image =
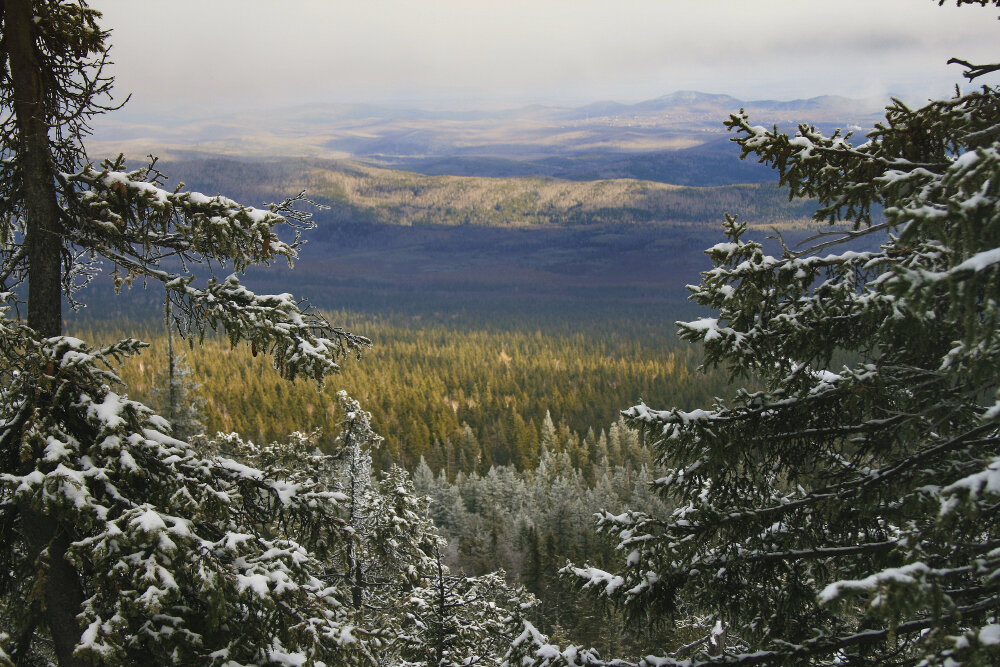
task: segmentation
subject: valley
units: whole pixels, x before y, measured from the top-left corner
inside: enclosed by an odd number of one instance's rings
[[[179,185],[211,195],[219,193],[256,206],[305,192],[319,207],[304,206],[316,221],[292,273],[284,267],[251,270],[246,282],[258,290],[303,294],[319,307],[434,313],[488,308],[507,313],[655,305],[676,314],[689,311],[685,286],[711,265],[702,251],[720,241],[723,213],[730,212],[751,223],[751,235],[762,240],[778,231],[793,243],[816,232],[813,201],[788,199],[771,168],[742,159],[720,123],[730,113],[745,107],[758,122],[787,125],[793,117],[826,129],[871,127],[879,111],[877,103],[833,97],[788,101],[745,101],[722,95],[680,92],[633,104],[602,102],[579,107],[530,107],[496,110],[387,108],[368,105],[316,105],[211,118],[131,119],[125,111],[97,126],[93,154],[112,145],[135,156],[156,153],[168,187]]]

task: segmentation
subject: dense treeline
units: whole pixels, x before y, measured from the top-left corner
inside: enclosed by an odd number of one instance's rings
[[[334,437],[336,390],[345,389],[373,413],[373,426],[386,437],[386,444],[375,456],[379,468],[395,462],[413,470],[422,455],[433,469],[446,468],[452,477],[458,472],[485,471],[495,464],[530,470],[536,466],[547,411],[565,442],[569,442],[574,465],[586,470],[599,460],[596,429],[615,420],[620,407],[640,399],[693,406],[720,394],[726,383],[721,373],[698,373],[698,351],[672,343],[667,322],[626,330],[611,322],[597,322],[578,332],[555,328],[516,330],[498,325],[461,326],[338,312],[333,319],[372,338],[375,344],[363,364],[351,364],[321,392],[310,381],[284,382],[245,347],[231,348],[227,340],[211,338],[192,348],[182,347],[203,404],[203,421],[208,433],[237,431],[260,442],[281,439],[288,433],[321,428]],[[155,390],[166,364],[165,334],[162,323],[152,319],[133,328],[152,347],[124,367],[123,378],[131,395],[156,403]],[[101,325],[80,321],[71,326],[73,333],[89,340],[109,340],[118,334],[118,325]],[[623,462],[612,452],[612,463]]]
[[[497,177],[544,176],[577,181],[618,178],[628,178],[687,186],[716,186],[753,183],[771,183],[775,181],[774,173],[766,167],[751,161],[740,161],[733,152],[727,136],[691,148],[627,153],[606,151],[578,152],[529,158],[485,155],[476,155],[380,158],[379,165],[431,175]]]

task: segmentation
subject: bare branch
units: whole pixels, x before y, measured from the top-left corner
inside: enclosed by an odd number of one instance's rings
[[[979,77],[993,72],[1000,71],[1000,63],[994,64],[975,65],[968,61],[956,58],[952,58],[947,61],[947,64],[959,64],[967,69],[962,73],[964,77],[971,81]]]

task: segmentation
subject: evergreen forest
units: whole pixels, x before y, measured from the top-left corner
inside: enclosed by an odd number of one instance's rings
[[[426,323],[420,318],[340,312],[328,316],[377,341],[362,363],[344,372],[341,384],[372,410],[371,425],[384,439],[370,454],[375,475],[399,465],[410,473],[416,493],[429,498],[429,516],[446,542],[441,558],[456,571],[479,577],[500,569],[539,600],[535,614],[540,629],[621,655],[637,650],[639,633],[631,632],[620,613],[596,610],[557,572],[568,560],[589,560],[609,567],[615,542],[597,533],[592,517],[602,509],[666,510],[649,486],[657,474],[652,452],[618,414],[624,396],[690,404],[704,403],[727,390],[727,380],[719,371],[701,372],[697,351],[673,337],[673,328],[640,317],[618,319],[611,313],[591,325],[559,319],[510,315],[518,325],[503,327],[477,317]],[[191,433],[239,433],[260,443],[286,440],[289,433],[304,431],[318,450],[335,453],[342,415],[333,385],[318,391],[310,381],[286,382],[244,348],[231,349],[227,339],[207,338],[198,345],[177,348],[175,365],[184,404],[195,408],[173,421],[190,424]],[[170,410],[166,333],[162,322],[150,318],[127,329],[151,344],[149,352],[124,364],[120,376],[133,394],[166,416]],[[123,331],[83,319],[67,326],[74,335],[87,340],[117,340]],[[697,629],[661,631],[666,638],[697,633]]]
[[[199,405],[203,427],[207,433],[236,431],[263,443],[278,440],[295,431],[323,430],[332,439],[338,422],[336,388],[344,388],[371,410],[373,426],[386,440],[374,457],[379,470],[394,463],[412,471],[422,456],[435,472],[444,468],[452,480],[458,472],[483,474],[493,465],[509,465],[523,471],[535,468],[540,454],[540,430],[548,415],[560,432],[559,452],[565,443],[575,465],[588,475],[601,456],[595,448],[597,436],[617,420],[623,402],[640,400],[700,404],[722,394],[728,384],[722,372],[699,373],[700,356],[696,349],[674,338],[673,325],[607,316],[591,324],[570,325],[548,317],[529,319],[509,312],[508,326],[473,319],[427,322],[411,317],[339,312],[327,316],[370,338],[375,343],[363,362],[345,370],[339,382],[317,391],[315,383],[302,379],[288,383],[245,347],[231,348],[227,339],[210,337],[193,346],[176,342],[176,354],[190,374],[191,399]],[[149,351],[125,364],[120,374],[131,395],[163,410],[162,400],[156,394],[168,371],[166,333],[163,323],[151,318],[131,326],[126,330],[151,345]],[[101,342],[117,340],[126,329],[116,324],[93,323],[88,317],[67,326],[73,336]],[[611,462],[637,461],[634,452],[612,451]]]
[[[563,181],[548,175],[513,178],[410,174],[357,163],[271,160],[237,168],[258,174],[248,183],[219,164],[94,155],[87,146],[95,120],[119,109],[109,57],[112,35],[87,0],[0,0],[0,667],[178,665],[221,667],[694,667],[702,665],[953,667],[1000,664],[1000,88],[990,84],[1000,64],[954,58],[948,63],[970,85],[920,105],[887,99],[883,118],[861,134],[810,124],[766,126],[744,108],[720,120],[738,157],[774,170],[779,183],[694,187],[621,179]],[[306,237],[316,232],[328,253],[358,230],[431,226],[428,244],[477,236],[488,251],[503,234],[553,228],[531,252],[558,258],[542,273],[493,257],[528,293],[486,280],[451,309],[422,314],[418,296],[400,308],[319,309],[299,295],[268,288],[293,275]],[[598,259],[626,243],[639,248],[619,263],[640,273],[650,252],[672,251],[670,273],[694,266],[685,248],[703,240],[704,269],[688,277],[691,311],[622,282],[609,292],[578,282],[577,255],[558,253],[568,231]],[[234,184],[229,194],[204,194],[166,171],[188,169]],[[1000,0],[939,0],[939,12],[1000,11]],[[400,261],[404,296],[435,282]],[[704,235],[708,206],[745,208],[717,211],[720,233]],[[310,280],[283,282],[307,289],[330,266],[313,258]],[[743,217],[777,223],[769,240]],[[276,191],[305,178],[317,193]],[[369,285],[348,272],[352,299]],[[541,278],[559,275],[558,291],[545,293]],[[482,272],[454,256],[461,277]],[[505,254],[527,238],[509,236]],[[573,319],[566,303],[587,306]],[[256,200],[272,184],[271,204]]]

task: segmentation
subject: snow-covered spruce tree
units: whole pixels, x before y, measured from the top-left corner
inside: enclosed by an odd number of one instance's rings
[[[413,591],[405,610],[409,621],[401,635],[404,644],[399,665],[406,667],[466,667],[499,665],[511,641],[511,629],[523,625],[523,615],[537,604],[537,600],[522,587],[508,584],[502,570],[472,577],[451,574],[442,561],[440,551],[436,549],[433,560],[434,568],[429,584]]]
[[[156,374],[152,383],[151,398],[155,409],[171,425],[171,434],[178,439],[185,440],[203,432],[204,426],[201,420],[204,401],[196,393],[199,387],[198,383],[193,379],[193,371],[186,362],[184,354],[175,352],[173,337],[173,326],[170,313],[170,302],[166,299],[165,308],[165,320],[167,347],[167,366]]]
[[[327,561],[328,579],[341,580],[350,591],[351,604],[358,616],[380,627],[398,626],[403,617],[402,611],[412,589],[426,583],[431,576],[433,567],[432,554],[444,542],[429,518],[428,499],[416,495],[407,472],[394,465],[377,482],[373,477],[371,452],[382,440],[371,427],[369,414],[344,392],[338,392],[338,400],[343,416],[340,433],[335,444],[339,466],[332,473],[332,486],[344,495],[343,517],[352,539],[343,542]]]
[[[894,100],[883,122],[860,145],[837,133],[828,137],[805,125],[792,137],[751,124],[742,111],[727,122],[742,150],[774,166],[793,194],[817,198],[820,219],[852,221],[853,231],[832,233],[806,251],[786,248],[776,257],[745,237],[746,225],[731,218],[724,225],[729,239],[707,251],[716,265],[693,290],[695,299],[718,314],[679,326],[683,338],[704,343],[707,365],[724,365],[735,380],[759,382],[760,390],[744,390],[708,409],[659,411],[640,404],[626,411],[633,424],[645,428],[669,473],[655,484],[678,508],[668,516],[606,513],[599,519],[605,530],[618,534],[626,563],[617,574],[579,566],[564,571],[641,622],[702,614],[720,623],[716,639],[683,656],[657,646],[641,664],[837,665],[990,665],[1000,663],[1000,271],[1000,90],[987,87],[915,109]],[[528,626],[509,657],[510,664],[606,664],[595,653],[556,647]],[[843,245],[862,236],[884,240],[879,250],[859,252]],[[727,628],[749,646],[740,650],[719,640]],[[970,79],[1000,66],[963,64]],[[873,218],[874,207],[883,206],[885,221]]]
[[[345,601],[344,618],[359,627],[373,629],[357,648],[372,664],[396,667],[403,665],[496,665],[510,639],[511,617],[535,602],[523,589],[506,585],[502,571],[475,577],[452,576],[439,560],[444,542],[429,518],[427,498],[416,495],[408,473],[395,465],[376,481],[372,473],[371,449],[382,440],[371,428],[370,415],[342,391],[337,396],[344,418],[331,455],[317,449],[318,434],[293,433],[286,442],[260,446],[232,434],[220,434],[213,438],[196,437],[198,449],[222,455],[261,471],[282,471],[276,475],[290,484],[310,483],[335,494],[338,504],[337,521],[328,525],[321,522],[287,524],[279,513],[257,515],[257,530],[265,534],[285,530],[323,561],[325,581],[337,583]]]
[[[324,580],[317,554],[328,548],[301,528],[321,525],[327,542],[348,538],[338,519],[338,495],[304,473],[250,467],[223,457],[206,455],[170,436],[170,425],[118,391],[112,366],[144,345],[131,339],[98,350],[62,334],[61,303],[93,274],[97,260],[111,263],[118,286],[137,281],[162,284],[183,332],[197,336],[212,328],[271,356],[284,377],[322,377],[339,369],[338,360],[367,346],[369,341],[336,328],[317,315],[302,311],[290,295],[259,296],[242,287],[235,275],[198,286],[184,267],[205,261],[241,272],[249,266],[296,257],[297,230],[310,225],[291,200],[261,210],[242,206],[224,197],[166,189],[154,164],[126,172],[122,157],[94,167],[81,144],[90,117],[107,109],[111,80],[103,74],[108,34],[98,26],[99,14],[80,1],[4,0],[0,4],[0,287],[6,304],[0,324],[0,635],[0,660],[24,665],[49,653],[60,666],[91,664],[350,664],[362,653],[368,632],[348,623],[349,592]],[[27,292],[27,320],[12,317],[19,309]],[[282,228],[295,231],[296,240],[279,240]]]

